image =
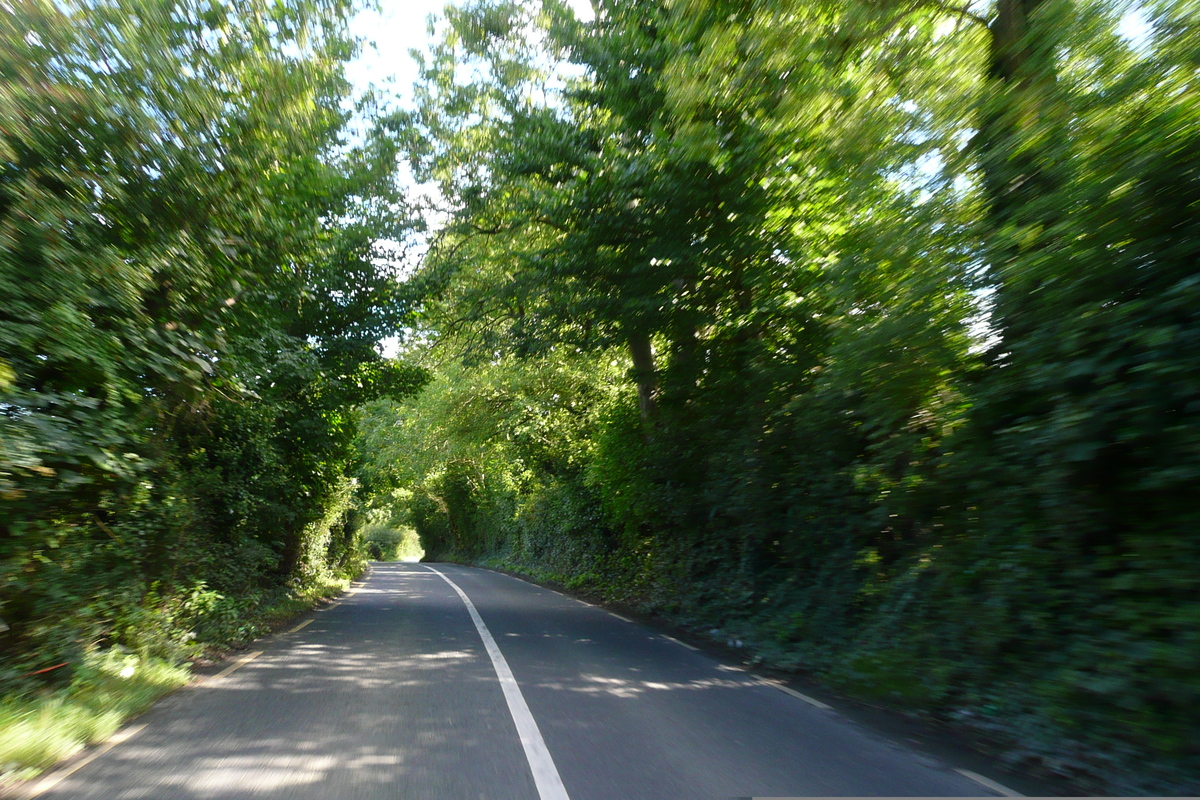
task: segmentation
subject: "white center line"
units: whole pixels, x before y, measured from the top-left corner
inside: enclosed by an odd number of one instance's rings
[[[461,588],[441,572],[427,565],[421,565],[446,581],[462,599],[481,638],[500,683],[529,765],[541,800],[570,800],[536,723],[507,662],[472,602]]]

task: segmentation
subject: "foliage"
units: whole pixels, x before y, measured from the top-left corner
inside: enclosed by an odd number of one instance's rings
[[[1194,786],[1196,726],[1195,484],[1200,463],[1195,382],[1200,129],[1196,15],[1187,2],[1024,0],[994,4],[778,2],[597,2],[595,22],[579,22],[562,4],[494,1],[450,11],[448,32],[424,62],[416,109],[390,121],[419,178],[437,185],[445,219],[408,291],[421,306],[425,362],[443,354],[434,383],[416,400],[377,403],[364,410],[362,479],[378,503],[414,525],[430,555],[503,564],[751,643],[758,658],[814,672],[1010,736],[1060,772],[1127,777],[1124,789]],[[1120,32],[1131,18],[1147,22],[1136,38]]]
[[[17,1],[0,11],[0,439],[0,690],[30,696],[81,680],[99,654],[125,648],[147,664],[193,657],[204,647],[241,641],[263,630],[263,617],[362,569],[352,407],[380,397],[404,397],[426,381],[424,370],[378,356],[377,341],[402,327],[409,313],[382,239],[403,241],[412,227],[395,174],[395,144],[374,125],[374,99],[352,97],[342,69],[357,47],[346,31],[352,4],[343,0],[219,3],[187,0]]]
[[[347,33],[348,0],[18,2],[0,11],[0,616],[0,682],[7,691],[58,698],[112,653],[176,662],[208,644],[253,636],[262,617],[398,551],[394,531],[415,530],[429,556],[502,564],[749,643],[756,656],[1015,738],[1057,770],[1082,774],[1137,764],[1123,790],[1195,786],[1198,700],[1195,483],[1200,476],[1200,283],[1199,32],[1191,0],[1005,0],[991,4],[880,1],[597,0],[595,21],[580,22],[560,0],[482,0],[447,10],[447,32],[422,61],[415,107],[381,119],[373,98],[352,98],[341,70],[356,46]],[[398,156],[441,203],[422,219],[397,184]],[[427,251],[408,281],[382,242],[411,243],[427,230]],[[379,357],[377,342],[415,324],[404,361]]]
[[[384,525],[371,525],[364,528],[363,537],[366,552],[371,559],[385,561],[418,561],[425,555],[415,529],[409,527],[395,528]]]
[[[67,689],[54,695],[35,698],[9,698],[0,708],[0,776],[27,777],[75,753],[90,743],[102,741],[115,733],[127,718],[146,709],[162,695],[186,683],[190,677],[187,669],[159,659],[143,659],[117,648],[89,655],[82,670]]]

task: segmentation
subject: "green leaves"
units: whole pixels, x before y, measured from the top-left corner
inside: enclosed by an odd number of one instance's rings
[[[451,352],[462,364],[442,368],[421,401],[369,410],[368,470],[438,552],[493,560],[757,641],[760,656],[858,685],[886,666],[897,693],[966,718],[1014,719],[1013,738],[1071,760],[1062,743],[1086,735],[1089,746],[1194,775],[1194,682],[1177,673],[1197,603],[1180,592],[1195,567],[1197,441],[1197,163],[1196,20],[1192,3],[1024,0],[969,7],[937,3],[598,2],[596,20],[580,24],[558,3],[478,3],[458,11],[422,77],[417,111],[395,122],[422,179],[436,181],[443,203],[431,249],[408,288],[434,352]],[[557,384],[539,385],[550,363],[591,372],[585,423],[556,427]],[[1172,683],[1171,699],[1149,690],[1141,669]]]
[[[184,623],[163,617],[172,591],[201,581],[241,597],[287,584],[302,588],[357,564],[351,469],[354,430],[350,406],[381,397],[406,397],[428,380],[423,370],[380,358],[375,347],[406,324],[410,310],[399,289],[397,255],[378,242],[404,242],[411,228],[395,173],[396,146],[376,129],[347,144],[347,125],[354,102],[341,69],[356,47],[346,30],[351,4],[337,0],[237,3],[131,0],[57,4],[23,0],[0,11],[0,379],[0,605],[13,630],[2,656],[16,663],[56,649],[85,647],[113,632],[89,615],[92,608],[143,609],[136,625],[161,625],[182,636]],[[140,598],[155,580],[162,603]],[[13,667],[0,681],[30,671]]]

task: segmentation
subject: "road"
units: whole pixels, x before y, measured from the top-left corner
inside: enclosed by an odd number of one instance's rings
[[[850,721],[642,626],[558,593],[497,573],[455,565],[377,564],[361,587],[293,632],[255,644],[258,654],[167,698],[134,723],[133,734],[69,774],[52,774],[38,798],[113,800],[144,797],[150,800],[411,798],[415,800],[609,800],[824,795],[988,796],[995,793],[936,761],[877,736]]]

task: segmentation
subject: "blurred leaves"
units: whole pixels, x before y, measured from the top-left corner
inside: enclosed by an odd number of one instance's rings
[[[413,227],[395,173],[396,146],[374,123],[370,99],[352,97],[342,69],[357,47],[346,31],[352,4],[338,0],[236,3],[142,0],[66,3],[20,0],[0,8],[0,517],[0,610],[12,630],[0,643],[0,681],[8,682],[55,659],[78,663],[83,651],[115,642],[175,658],[189,630],[236,638],[240,616],[254,612],[251,598],[317,583],[358,566],[350,406],[378,398],[410,395],[426,380],[424,371],[379,357],[376,342],[401,328],[410,312],[397,281],[400,265],[385,243],[403,243]],[[194,604],[200,586],[241,603]]]
[[[430,394],[413,402],[372,406],[365,417],[367,468],[431,552],[495,561],[755,643],[760,657],[921,705],[1007,733],[1076,775],[1124,764],[1127,790],[1196,785],[1196,730],[1194,489],[1200,468],[1198,251],[1200,120],[1195,3],[1021,0],[958,7],[940,2],[597,2],[594,22],[580,22],[559,3],[477,3],[451,13],[446,36],[425,63],[416,109],[391,121],[419,176],[439,187],[441,228],[408,289],[420,306],[428,359],[442,358]],[[568,392],[547,374],[581,376]],[[551,410],[566,397],[578,405],[566,418]]]

